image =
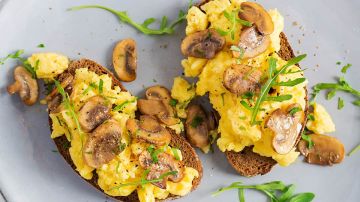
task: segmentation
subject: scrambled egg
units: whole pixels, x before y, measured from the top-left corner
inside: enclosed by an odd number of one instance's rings
[[[180,77],[176,77],[174,80],[173,86],[171,92],[171,97],[177,100],[178,102],[175,107],[177,112],[178,117],[182,118],[186,118],[186,112],[185,110],[187,106],[190,102],[195,96],[195,87],[188,82],[184,79]]]
[[[39,79],[52,80],[58,75],[68,68],[69,63],[69,59],[66,56],[54,53],[36,53],[32,55],[32,56],[28,58],[28,62],[29,62],[31,66],[35,68],[36,74]]]
[[[137,142],[136,140],[130,140],[126,126],[126,121],[130,118],[134,118],[137,107],[136,97],[132,96],[129,92],[122,92],[120,87],[116,86],[112,89],[112,80],[108,75],[104,74],[100,76],[95,73],[84,68],[76,69],[74,80],[73,88],[70,99],[74,107],[75,112],[78,112],[87,99],[100,94],[99,88],[89,87],[93,84],[99,85],[101,79],[103,83],[102,91],[101,95],[111,104],[124,106],[121,110],[116,112],[111,112],[112,118],[119,122],[122,129],[122,136],[121,143],[127,145],[123,151],[116,156],[113,160],[95,170],[98,176],[98,184],[103,191],[112,196],[129,196],[133,191],[137,191],[140,201],[154,201],[157,199],[165,199],[169,194],[184,195],[190,192],[192,185],[192,180],[198,176],[198,172],[194,169],[187,167],[185,169],[184,177],[179,183],[168,183],[165,189],[161,189],[151,184],[147,184],[143,186],[133,185],[126,186],[116,189],[112,189],[121,184],[125,184],[140,181],[144,170],[140,165],[136,156],[147,148],[150,144]],[[82,151],[83,146],[87,139],[89,134],[78,131],[76,122],[69,113],[68,109],[65,109],[60,112],[55,114],[51,114],[53,132],[50,137],[54,138],[65,135],[71,144],[69,151],[77,170],[82,177],[86,179],[91,179],[95,169],[87,165],[83,158]],[[176,150],[181,161],[182,155],[180,150],[166,146],[163,151],[174,156],[173,150]],[[183,129],[182,123],[172,127],[178,130]]]
[[[308,120],[306,127],[310,130],[317,134],[323,134],[330,133],[335,131],[335,125],[332,120],[331,117],[323,106],[317,103],[315,103],[311,106],[313,107],[313,112],[309,115],[311,116],[312,115],[314,119],[315,120]]]
[[[210,60],[190,57],[183,60],[182,63],[186,77],[198,77],[198,81],[196,84],[196,95],[202,96],[209,92],[210,102],[214,109],[218,111],[221,117],[219,124],[218,131],[221,135],[217,142],[217,144],[221,151],[234,151],[238,152],[244,149],[244,147],[254,145],[253,151],[263,156],[271,157],[281,165],[286,166],[295,161],[299,154],[295,149],[288,153],[283,155],[276,153],[272,146],[273,132],[264,128],[264,121],[259,125],[250,125],[250,119],[252,112],[245,108],[240,102],[242,98],[228,91],[223,85],[223,75],[225,70],[237,62],[229,49],[231,45],[237,45],[242,27],[240,23],[236,23],[234,29],[235,30],[234,39],[231,39],[230,34],[226,35],[226,47]],[[201,6],[201,9],[205,12],[207,19],[205,19],[204,13],[197,8],[192,7],[191,12],[187,17],[188,23],[186,30],[187,35],[194,32],[204,30],[205,25],[217,29],[228,30],[230,26],[229,22],[223,14],[224,11],[231,12],[239,9],[242,0],[213,0]],[[280,39],[279,35],[282,31],[284,26],[284,20],[280,13],[276,10],[267,11],[271,17],[274,24],[274,32],[270,35],[271,43],[267,50],[263,53],[253,58],[245,59],[241,59],[241,64],[252,66],[257,68],[262,72],[267,72],[269,55],[277,59],[277,70],[287,63],[279,57],[276,52],[280,50]],[[257,115],[257,120],[263,120],[273,111],[278,108],[285,108],[291,104],[298,103],[304,110],[306,105],[305,97],[306,97],[305,87],[308,81],[292,87],[281,86],[275,88],[277,95],[282,95],[291,94],[293,97],[289,100],[281,102],[274,102],[264,101],[261,106],[262,110]],[[172,91],[172,95],[178,98],[176,99],[187,100],[186,89],[189,85],[181,84],[176,77]],[[277,78],[277,82],[292,80],[298,78],[303,78],[303,74],[298,66],[290,66],[288,70],[298,73],[282,74]],[[254,103],[247,103],[251,105]]]

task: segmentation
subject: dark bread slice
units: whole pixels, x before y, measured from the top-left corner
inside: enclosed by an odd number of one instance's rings
[[[269,172],[272,168],[277,162],[270,157],[265,157],[253,152],[251,147],[246,147],[243,151],[239,152],[230,151],[226,151],[225,154],[228,161],[232,166],[240,175],[249,177],[259,175],[263,175]],[[296,56],[295,55],[289,43],[285,34],[282,31],[280,34],[280,43],[281,47],[278,53],[281,58],[287,61]],[[307,90],[305,86],[306,96],[306,106],[304,110],[305,114],[305,124],[307,119],[308,107],[308,103]],[[302,133],[305,127],[304,123],[303,126],[298,136],[297,143],[299,142]]]
[[[182,151],[184,165],[196,169],[199,173],[199,177],[194,179],[193,182],[192,191],[195,190],[200,183],[202,177],[203,171],[202,165],[200,160],[195,151],[191,146],[185,139],[183,136],[177,135],[174,131],[170,131],[172,136],[171,140],[170,145],[179,149]],[[76,69],[81,68],[87,68],[92,71],[98,74],[98,75],[107,74],[111,77],[113,81],[113,85],[119,86],[124,91],[126,90],[122,85],[114,76],[114,75],[105,68],[95,62],[91,60],[85,59],[80,59],[82,60],[73,61],[65,72],[59,76],[58,80],[63,80],[66,76],[70,74],[74,75]],[[76,170],[76,168],[71,158],[68,147],[69,143],[65,135],[60,137],[54,139],[54,140],[59,152],[76,173],[79,174]],[[118,201],[130,202],[139,201],[138,196],[136,191],[128,196],[118,196],[116,197],[107,195]],[[95,171],[93,171],[93,178],[89,180],[84,179],[94,187],[106,195],[98,185],[97,183],[98,177]],[[166,200],[180,198],[180,196],[170,195]],[[50,129],[52,133],[52,123],[50,117],[49,118]]]

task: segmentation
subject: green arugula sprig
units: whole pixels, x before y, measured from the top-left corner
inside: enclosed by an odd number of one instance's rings
[[[55,80],[54,82],[56,87],[58,91],[62,97],[65,109],[67,109],[69,114],[75,122],[76,126],[80,136],[82,147],[83,145],[83,131],[81,130],[81,126],[80,126],[78,118],[74,108],[73,103],[71,103],[69,95],[64,89],[61,85],[59,81]],[[82,148],[81,149],[82,151]]]
[[[0,58],[0,65],[6,64],[4,63],[9,59],[14,59],[20,61],[25,69],[32,75],[32,77],[36,79],[37,78],[36,73],[36,69],[37,69],[39,64],[39,60],[37,61],[35,67],[32,67],[30,63],[28,62],[26,58],[21,57],[21,56],[24,52],[24,50],[22,49],[15,52],[16,53],[9,54],[5,57],[4,58]]]
[[[237,17],[239,11],[234,11],[230,12],[224,11],[223,14],[226,19],[231,23],[229,30],[226,31],[218,28],[216,30],[220,35],[225,36],[229,34],[230,34],[231,39],[234,40],[235,38],[236,24],[238,23],[244,26],[250,27],[251,25],[252,27],[252,23],[248,21],[243,20],[238,18]]]
[[[131,100],[127,100],[113,108],[113,111],[118,112],[118,111],[122,111],[128,104],[134,103],[137,99],[138,98],[135,98]]]
[[[304,131],[301,135],[301,138],[308,143],[308,147],[309,149],[313,148],[314,144],[315,145],[310,136],[305,134],[305,133]]]
[[[306,57],[306,55],[305,54],[291,59],[283,66],[277,71],[276,69],[276,65],[277,61],[275,58],[271,57],[269,60],[269,70],[268,79],[265,83],[261,88],[259,95],[256,101],[255,105],[252,110],[251,121],[250,121],[252,125],[254,125],[259,122],[256,121],[256,117],[260,109],[260,107],[263,101],[265,101],[269,99],[268,95],[271,88],[279,84],[289,86],[293,86],[305,81],[304,79],[296,79],[291,81],[283,82],[276,83],[276,80],[280,74],[286,72],[287,68],[298,63]],[[290,98],[291,95],[285,95],[280,99],[284,99],[283,101]],[[270,99],[274,100],[279,98],[274,97],[270,97]]]
[[[178,16],[174,21],[169,24],[168,22],[168,18],[169,17],[165,16],[162,17],[159,29],[153,29],[148,27],[156,21],[158,21],[154,18],[149,18],[145,19],[143,23],[137,23],[130,18],[126,11],[122,11],[114,10],[114,9],[99,5],[85,5],[81,6],[78,6],[67,9],[70,11],[76,11],[78,10],[91,8],[102,9],[108,11],[113,14],[117,16],[120,21],[128,24],[135,28],[139,31],[145,34],[150,35],[159,35],[170,34],[174,33],[175,29],[175,26],[179,24],[186,19],[187,12],[180,10]],[[190,1],[188,8],[189,9],[192,5],[192,1]]]
[[[117,186],[113,187],[107,191],[110,191],[121,188],[121,187],[130,186],[142,186],[146,184],[159,182],[163,181],[165,177],[167,177],[171,175],[175,175],[179,172],[175,171],[170,171],[160,175],[159,178],[158,178],[151,180],[146,180],[146,178],[147,174],[151,171],[148,169],[144,171],[142,178],[138,181],[122,184],[121,184]]]
[[[239,202],[245,202],[244,191],[246,189],[251,189],[259,191],[263,193],[268,196],[271,202],[311,202],[315,197],[316,196],[312,193],[307,192],[305,193],[294,194],[295,189],[295,185],[292,184],[287,186],[282,182],[280,181],[272,181],[272,182],[256,185],[245,185],[241,183],[243,182],[235,182],[230,185],[230,186],[222,188],[212,194],[212,196],[217,196],[223,192],[228,190],[237,189],[238,191]]]

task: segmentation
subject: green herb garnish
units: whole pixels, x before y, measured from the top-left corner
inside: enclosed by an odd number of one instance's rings
[[[289,112],[289,114],[293,116],[294,114],[302,110],[300,107],[296,107],[292,108]]]
[[[302,136],[302,139],[306,141],[308,144],[308,148],[310,149],[314,146],[314,142],[312,141],[310,136],[303,133],[302,132],[301,138]]]
[[[153,163],[158,163],[159,159],[158,161],[158,154],[162,153],[163,151],[164,153],[164,149],[163,148],[155,149],[154,145],[150,145],[147,149],[148,152],[150,153]]]
[[[240,103],[243,107],[250,111],[254,110],[252,109],[254,108],[251,108],[247,102],[243,100],[241,100]]]
[[[312,193],[304,193],[294,194],[295,187],[296,186],[292,184],[287,186],[282,182],[280,181],[275,181],[271,182],[257,185],[245,185],[241,183],[243,182],[235,182],[230,185],[230,186],[222,188],[212,194],[212,196],[216,196],[227,190],[237,189],[238,191],[239,202],[245,202],[244,191],[244,189],[251,189],[259,191],[263,193],[268,196],[271,202],[310,202],[314,199],[315,195]]]
[[[313,114],[308,114],[307,119],[311,121],[315,121],[315,118]]]
[[[225,31],[221,29],[216,29],[219,34],[223,36],[230,34],[232,40],[236,39],[235,38],[236,24],[238,23],[244,26],[250,27],[251,25],[252,27],[252,23],[238,18],[237,17],[238,12],[236,11],[234,11],[230,13],[226,11],[224,11],[223,14],[226,19],[231,23],[229,30]]]
[[[335,63],[337,64],[335,65],[341,65],[341,62],[339,61]]]
[[[240,97],[243,99],[252,99],[254,95],[254,93],[250,91],[249,91],[245,93]]]
[[[37,78],[36,73],[36,68],[32,67],[28,61],[27,60],[27,59],[20,57],[24,52],[24,50],[19,50],[15,52],[15,53],[7,55],[5,58],[1,58],[0,61],[0,65],[2,65],[9,59],[14,59],[20,61],[25,69],[31,74],[34,79],[36,79]],[[37,67],[39,64],[39,62],[37,62]]]
[[[99,84],[99,93],[102,94],[103,92],[103,83],[104,83],[102,79],[100,79]]]
[[[178,100],[172,98],[172,100],[171,98],[169,102],[170,106],[175,107],[178,102]]]
[[[44,48],[45,46],[45,45],[41,43],[42,44],[37,45],[38,48]]]
[[[336,90],[332,90],[328,92],[326,98],[328,100],[332,99],[336,94]]]
[[[120,152],[124,151],[127,145],[125,144],[127,143],[121,143],[119,146],[119,150]]]
[[[241,59],[243,58],[245,51],[244,49],[234,45],[233,44],[230,48],[231,51],[239,52],[240,53],[238,57],[237,58],[236,63],[239,64],[241,63]]]
[[[293,96],[289,94],[285,94],[287,95],[272,96],[267,96],[265,99],[265,101],[270,101],[281,102],[286,101],[292,99]]]
[[[348,64],[342,67],[341,72],[345,74],[347,71],[352,65],[348,63]]]
[[[175,158],[175,159],[179,161],[180,159],[180,155],[179,157],[178,150],[175,148],[171,148],[173,154]]]
[[[257,99],[254,107],[252,113],[251,120],[251,124],[255,126],[256,121],[256,117],[260,108],[261,103],[267,99],[270,89],[276,84],[275,82],[278,76],[288,69],[287,68],[298,63],[306,57],[306,55],[300,55],[300,56],[293,58],[286,63],[288,64],[286,64],[279,69],[281,70],[276,71],[276,59],[272,57],[269,60],[269,77],[265,84],[261,87],[260,93]]]
[[[192,126],[190,127],[196,128],[204,121],[202,117],[198,116],[195,116],[192,121],[190,125]]]
[[[296,78],[298,79],[291,80],[284,82],[280,82],[273,84],[276,86],[295,86],[299,84],[304,82],[305,81],[307,80],[304,78]]]
[[[54,82],[56,87],[57,87],[58,92],[61,94],[65,109],[67,109],[69,114],[75,122],[76,126],[80,136],[81,141],[81,145],[82,145],[81,149],[82,151],[83,143],[83,132],[81,129],[77,115],[74,108],[73,103],[71,103],[70,98],[68,94],[61,85],[59,81],[55,80]]]
[[[179,24],[186,19],[187,12],[185,12],[181,10],[179,11],[177,19],[176,19],[169,24],[168,25],[168,20],[167,16],[163,16],[161,22],[159,29],[153,29],[148,27],[156,21],[158,21],[154,18],[149,18],[145,19],[143,23],[137,23],[130,18],[126,11],[122,11],[114,10],[114,9],[99,5],[82,5],[84,6],[79,6],[70,8],[67,10],[71,11],[75,11],[83,9],[93,8],[106,10],[107,11],[117,16],[120,21],[124,23],[128,24],[136,29],[141,32],[148,35],[159,35],[170,34],[174,33],[175,29],[175,26]],[[188,8],[189,9],[192,5],[192,1],[190,1]]]
[[[136,98],[132,100],[127,100],[122,103],[121,104],[116,106],[116,107],[112,110],[116,112],[121,111],[129,104],[134,103],[136,100]]]
[[[121,188],[121,187],[130,186],[142,186],[146,184],[159,182],[163,181],[164,178],[169,176],[171,175],[175,175],[179,172],[175,171],[170,171],[163,174],[159,176],[160,177],[152,180],[146,180],[146,177],[150,170],[146,170],[146,171],[142,177],[141,180],[134,182],[127,183],[125,184],[121,184],[112,188],[107,191],[109,191]]]
[[[341,110],[344,106],[344,100],[343,99],[339,97],[338,100],[338,107],[337,105],[338,110]]]
[[[87,88],[83,91],[82,95],[85,95],[91,90],[98,88],[98,87],[95,83],[91,82]]]

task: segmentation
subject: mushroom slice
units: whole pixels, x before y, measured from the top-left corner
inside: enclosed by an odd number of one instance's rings
[[[187,118],[185,123],[186,135],[187,138],[192,145],[199,148],[203,148],[208,145],[210,144],[209,137],[208,119],[204,110],[201,106],[197,105],[190,105],[187,109]]]
[[[268,13],[260,4],[252,2],[245,2],[241,3],[241,9],[242,9],[239,13],[239,18],[254,23],[261,34],[266,35],[272,34],[274,30],[274,25],[271,17]]]
[[[60,94],[59,93],[57,88],[55,87],[46,97],[45,99],[47,102],[50,113],[56,113],[60,111],[59,107],[62,101],[62,95]],[[72,87],[72,83],[74,78],[72,74],[66,73],[66,76],[64,73],[62,77],[64,78],[60,84],[63,89],[67,92],[71,91]]]
[[[199,31],[187,36],[182,42],[181,47],[182,54],[185,56],[189,56],[199,58],[204,58],[209,59],[214,58],[216,53],[217,53],[223,49],[225,45],[225,38],[218,33],[213,29],[206,29],[208,30]]]
[[[102,165],[108,163],[120,153],[119,143],[121,139],[121,133],[122,129],[117,121],[113,120],[110,120],[105,122],[96,128],[89,137],[86,142],[84,146],[83,152],[83,156],[85,161],[89,166],[94,168],[98,168]]]
[[[136,79],[137,59],[137,55],[136,42],[132,39],[125,39],[116,44],[116,45],[113,51],[113,64],[115,71],[117,75],[121,81],[129,82],[134,80]]]
[[[306,157],[306,162],[311,163],[309,164],[327,165],[331,165],[339,163],[341,163],[344,157],[344,146],[339,140],[334,137],[328,136],[326,135],[314,134],[309,135],[309,136],[314,144],[313,148],[308,149],[308,144],[305,140],[301,140],[298,145],[298,149],[301,153],[303,155]]]
[[[157,85],[148,88],[145,93],[147,99],[150,100],[165,100],[169,101],[171,99],[171,95],[169,90],[163,86]]]
[[[86,132],[90,132],[105,121],[106,120],[110,118],[110,106],[103,97],[99,96],[94,96],[90,98],[89,98],[86,102],[81,108],[79,112],[79,117],[78,117],[81,128]]]
[[[134,138],[137,138],[145,141],[152,144],[161,146],[164,145],[169,144],[171,140],[171,135],[168,130],[160,125],[155,118],[147,115],[142,115],[139,121],[135,119],[128,119],[126,123],[126,126]]]
[[[232,93],[237,94],[235,95],[240,95],[244,94],[248,92],[255,92],[259,90],[261,86],[260,83],[262,72],[252,67],[245,65],[237,64],[225,70],[223,78],[223,83],[224,87]]]
[[[212,109],[210,113],[208,115],[208,127],[209,131],[217,129],[217,128],[219,124],[219,122],[220,116],[218,112]]]
[[[151,180],[158,179],[160,176],[170,172],[175,171],[174,174],[164,177],[162,181],[153,183],[153,185],[157,186],[160,188],[165,189],[166,187],[166,180],[169,179],[169,180],[174,182],[178,182],[182,180],[184,176],[184,166],[182,162],[177,160],[172,156],[166,153],[161,153],[157,155],[158,162],[154,163],[152,158],[149,152],[145,150],[139,156],[139,161],[141,166],[147,169],[149,169],[149,172],[147,176],[147,180]]]
[[[18,92],[21,99],[26,105],[30,106],[36,103],[36,102],[38,98],[38,87],[37,80],[33,78],[31,74],[23,67],[19,66],[15,68],[14,72],[14,76],[15,82],[7,87],[7,90],[10,95],[12,95]]]
[[[251,26],[253,27],[246,28],[241,32],[240,39],[238,46],[243,52],[236,51],[232,51],[234,57],[238,58],[242,56],[242,58],[251,58],[256,56],[266,51],[266,50],[270,44],[270,36],[268,35],[263,35],[259,33],[255,26]]]
[[[67,88],[68,86],[72,84],[74,78],[73,75],[69,74],[67,74],[67,75],[64,79],[60,84],[63,89]],[[58,89],[55,87],[46,97],[45,99],[48,101],[50,101],[55,97],[58,95],[59,95]]]
[[[157,100],[153,99],[151,100],[139,99],[137,103],[138,108],[141,113],[147,115],[156,116],[160,121],[166,125],[170,126],[179,123],[180,120],[177,118],[175,118],[175,114],[174,110],[170,105],[168,100]]]
[[[304,119],[304,111],[299,111],[293,114],[289,114],[294,105],[290,105],[286,111],[281,109],[277,109],[271,113],[268,119],[264,125],[274,132],[274,137],[272,141],[272,144],[275,151],[280,154],[286,154],[290,152],[294,147],[296,143],[302,128],[302,123]]]

